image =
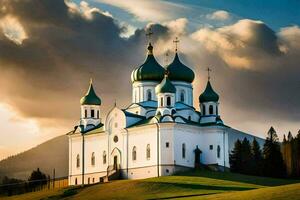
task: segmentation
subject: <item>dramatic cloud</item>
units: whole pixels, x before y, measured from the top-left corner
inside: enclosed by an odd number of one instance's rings
[[[8,15],[0,19],[0,28],[1,28],[4,35],[9,39],[19,45],[21,45],[24,39],[28,38],[28,37],[23,27],[20,23],[16,18],[9,15]]]
[[[146,0],[142,1],[138,0],[128,0],[124,1],[114,0],[97,0],[100,2],[108,4],[114,6],[119,7],[127,11],[137,17],[139,20],[146,21],[158,22],[170,20],[174,18],[174,14],[179,12],[183,9],[189,9],[184,6],[179,4],[160,0],[153,1],[151,0]]]
[[[79,99],[86,92],[90,76],[94,79],[95,88],[103,102],[102,108],[104,114],[113,104],[115,98],[119,107],[124,107],[130,103],[131,91],[130,72],[143,62],[145,58],[147,41],[145,37],[145,29],[152,28],[153,34],[152,42],[154,46],[154,52],[161,64],[165,65],[173,59],[174,51],[173,41],[176,36],[180,38],[179,49],[180,58],[196,72],[196,79],[194,83],[194,100],[196,109],[199,95],[203,90],[207,79],[205,69],[208,65],[213,68],[212,83],[215,89],[220,95],[220,110],[223,120],[230,125],[257,134],[264,132],[268,129],[270,125],[279,126],[284,130],[296,127],[300,120],[299,110],[300,90],[299,74],[300,42],[300,30],[298,26],[283,27],[279,32],[275,32],[263,22],[243,19],[232,24],[215,28],[202,28],[193,33],[189,32],[187,27],[190,21],[184,18],[170,20],[164,23],[152,23],[143,28],[137,28],[119,23],[118,18],[98,8],[93,7],[84,2],[77,4],[71,1],[51,0],[0,0],[0,17],[1,21],[0,30],[0,97],[1,101],[13,107],[15,112],[27,118],[36,120],[41,126],[40,131],[51,130],[53,135],[62,134],[74,126],[79,118]],[[154,10],[159,13],[165,13],[162,9],[150,8],[143,11],[148,15]],[[164,56],[166,51],[170,52],[169,59]],[[137,8],[140,1],[135,1]],[[3,31],[7,28],[12,31]],[[7,17],[8,21],[3,23]],[[116,4],[116,1],[109,1]]]
[[[214,12],[210,14],[207,14],[206,16],[207,18],[213,20],[219,20],[223,21],[224,20],[228,20],[230,18],[230,14],[226,11],[222,10],[219,10]]]
[[[279,57],[283,52],[281,51],[280,44],[275,32],[262,22],[245,19],[239,21],[232,25],[226,26],[219,28],[203,28],[192,34],[192,38],[204,44],[210,52],[217,52],[220,56],[229,66],[237,68],[252,69],[258,69],[265,65],[265,61],[274,57]]]

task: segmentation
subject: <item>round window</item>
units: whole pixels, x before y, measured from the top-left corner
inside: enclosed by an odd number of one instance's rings
[[[113,139],[116,144],[118,141],[118,136],[115,135]]]

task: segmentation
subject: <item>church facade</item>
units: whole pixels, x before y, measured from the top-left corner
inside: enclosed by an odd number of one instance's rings
[[[209,79],[204,91],[199,97],[199,111],[193,106],[193,88],[194,72],[180,61],[177,49],[173,62],[164,68],[156,60],[153,54],[153,46],[149,43],[147,56],[145,62],[134,70],[131,75],[132,87],[132,103],[126,108],[122,109],[115,106],[102,121],[101,118],[101,99],[97,95],[91,82],[87,93],[81,100],[81,114],[79,123],[69,134],[69,185],[83,184],[90,184],[105,181],[112,171],[118,171],[120,176],[125,179],[136,179],[170,175],[176,172],[196,167],[200,164],[213,165],[222,169],[229,168],[229,155],[234,146],[235,140],[247,138],[251,141],[255,138],[262,146],[263,140],[252,135],[234,129],[224,124],[219,113],[219,96],[214,90]]]

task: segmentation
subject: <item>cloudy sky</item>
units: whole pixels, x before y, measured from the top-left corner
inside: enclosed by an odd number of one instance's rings
[[[164,56],[166,51],[174,52],[173,38],[180,37],[179,50],[181,58],[197,73],[194,83],[194,104],[198,110],[198,97],[205,86],[207,79],[205,68],[212,67],[212,85],[220,95],[220,106],[222,118],[227,125],[264,137],[269,127],[273,125],[281,137],[290,130],[295,134],[300,128],[300,12],[300,1],[292,0],[287,3],[277,0],[267,1],[253,0],[237,1],[184,0],[180,1],[146,0],[85,0],[0,0],[0,159],[27,149],[53,137],[64,134],[79,121],[79,100],[86,91],[90,76],[94,79],[95,87],[103,102],[102,118],[116,98],[118,106],[123,107],[130,103],[131,91],[130,72],[142,63],[145,58],[147,40],[144,32],[151,27],[154,34],[152,39],[155,53],[161,64],[165,65],[169,59]]]

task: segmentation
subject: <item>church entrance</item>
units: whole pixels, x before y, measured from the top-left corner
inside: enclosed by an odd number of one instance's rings
[[[111,153],[110,164],[111,169],[118,170],[116,169],[120,169],[121,165],[120,167],[121,163],[121,152],[118,148],[114,148]]]
[[[117,160],[118,162],[118,156],[115,155],[114,157],[113,168],[115,171],[117,168],[117,164],[118,166]]]

